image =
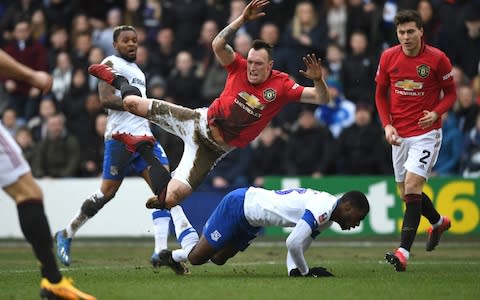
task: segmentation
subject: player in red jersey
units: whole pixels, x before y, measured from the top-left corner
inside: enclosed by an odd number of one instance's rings
[[[314,54],[303,57],[307,70],[299,70],[305,77],[314,81],[314,87],[304,87],[297,84],[286,74],[272,69],[273,64],[271,45],[259,40],[254,41],[246,59],[234,51],[228,43],[232,40],[239,28],[246,22],[257,19],[265,15],[262,8],[270,2],[266,0],[254,0],[247,5],[241,15],[218,34],[212,43],[217,60],[226,68],[228,75],[224,90],[218,98],[207,108],[191,109],[154,99],[142,99],[135,88],[127,84],[125,80],[106,65],[92,65],[89,69],[90,73],[121,90],[124,106],[130,112],[147,118],[168,131],[182,138],[184,142],[183,156],[168,185],[165,200],[155,196],[147,201],[147,208],[170,208],[178,204],[189,195],[202,181],[216,162],[227,153],[236,147],[243,147],[253,140],[271,120],[288,102],[303,102],[317,104],[327,103],[329,98],[326,85],[322,75],[320,62]]]
[[[443,52],[423,43],[423,25],[419,13],[410,9],[398,12],[394,20],[399,44],[384,51],[381,57],[376,76],[376,104],[385,133],[386,141],[392,145],[392,154],[395,179],[406,207],[402,227],[400,248],[386,254],[385,259],[394,266],[396,271],[405,271],[410,250],[415,238],[421,215],[425,216],[432,225],[429,232],[426,248],[427,252],[433,250],[438,243],[441,234],[450,227],[450,221],[447,217],[439,215],[428,196],[421,191],[438,157],[442,136],[440,116],[451,108],[456,98],[456,88],[453,80],[451,63]]]

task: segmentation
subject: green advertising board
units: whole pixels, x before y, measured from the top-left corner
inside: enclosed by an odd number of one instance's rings
[[[400,198],[393,176],[376,176],[370,177],[336,176],[334,177],[315,178],[307,177],[267,177],[265,181],[265,188],[272,189],[284,189],[301,187],[322,190],[338,196],[350,190],[358,190],[364,192],[369,200],[370,212],[360,226],[349,231],[342,231],[336,224],[321,234],[327,236],[337,236],[342,235],[357,236],[390,235],[400,233],[402,224],[404,205]],[[452,222],[452,226],[448,233],[455,235],[480,235],[480,179],[467,179],[455,177],[441,178],[430,178],[423,191],[432,199],[434,205],[441,214],[449,217]],[[290,232],[290,228],[268,227],[265,231],[265,236],[285,236]],[[422,218],[418,231],[419,234],[425,233],[430,225],[426,219]]]

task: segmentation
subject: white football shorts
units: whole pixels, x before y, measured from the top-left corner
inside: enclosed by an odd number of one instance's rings
[[[392,156],[394,172],[396,182],[404,182],[407,171],[424,177],[427,181],[432,169],[436,162],[438,157],[442,140],[442,129],[436,129],[422,135],[404,138],[399,146],[392,146]]]
[[[23,157],[21,149],[13,138],[7,130],[0,124],[0,184],[2,188],[6,187],[14,183],[23,175],[30,172],[30,168],[27,162]]]

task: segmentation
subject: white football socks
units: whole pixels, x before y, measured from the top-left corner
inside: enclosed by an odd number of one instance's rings
[[[168,239],[169,231],[169,225],[171,217],[170,212],[165,209],[157,209],[152,212],[153,223],[154,239],[155,243],[154,250],[155,253],[159,253],[162,250],[167,248]]]

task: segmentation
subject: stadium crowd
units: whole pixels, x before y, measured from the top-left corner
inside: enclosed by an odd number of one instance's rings
[[[291,74],[299,84],[310,85],[298,71],[304,67],[301,57],[314,52],[321,58],[331,99],[328,105],[315,106],[306,104],[287,106],[249,147],[234,150],[211,172],[200,189],[229,189],[251,185],[262,186],[264,175],[308,176],[392,174],[391,154],[375,109],[375,74],[381,52],[397,42],[392,18],[400,9],[418,9],[425,23],[424,40],[445,52],[454,66],[454,77],[457,87],[457,100],[453,110],[442,116],[444,138],[439,158],[433,173],[438,176],[452,175],[480,177],[480,0],[325,0],[309,1],[273,0],[266,9],[266,17],[249,23],[237,32],[233,46],[241,54],[246,54],[253,39],[261,38],[274,46],[274,68]],[[226,71],[216,62],[211,44],[218,31],[241,13],[247,1],[243,0],[174,0],[113,0],[105,1],[83,0],[28,0],[16,1],[0,0],[0,47],[19,61],[34,69],[47,71],[54,77],[52,93],[42,96],[39,90],[27,84],[7,78],[1,78],[0,99],[1,121],[20,145],[36,177],[92,177],[101,175],[103,155],[103,136],[106,124],[106,113],[100,103],[97,88],[98,80],[87,73],[88,66],[102,61],[104,57],[113,54],[112,33],[115,27],[122,24],[133,25],[137,31],[139,43],[137,63],[147,77],[147,95],[192,108],[207,106],[222,91],[226,77]],[[182,141],[152,124],[156,136],[168,154],[172,170],[177,165],[182,153]]]

